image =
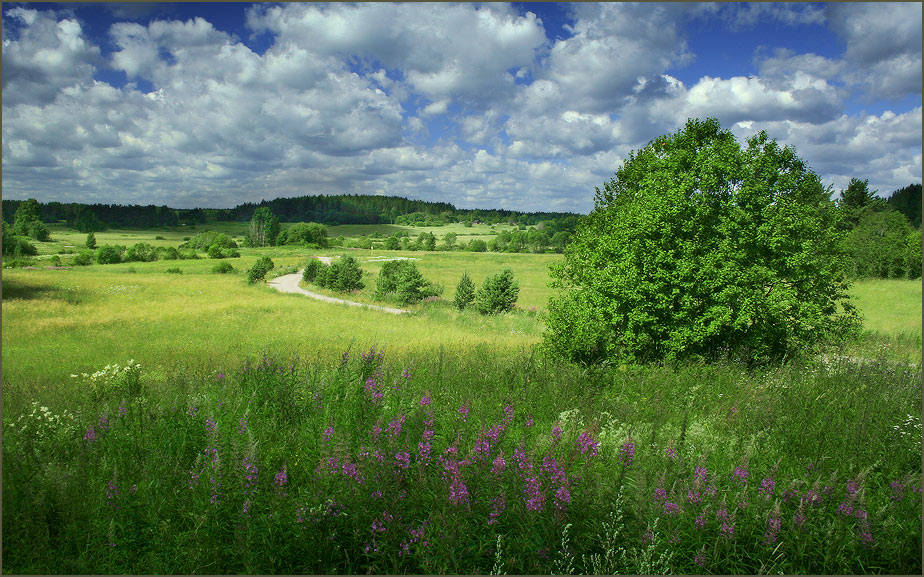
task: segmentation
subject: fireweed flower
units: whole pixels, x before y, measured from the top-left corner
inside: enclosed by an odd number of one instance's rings
[[[855,480],[849,480],[846,485],[846,489],[847,493],[851,498],[851,500],[855,500],[860,488],[859,483]]]
[[[285,467],[284,467],[278,471],[274,478],[273,484],[277,487],[282,488],[287,484],[288,480],[287,473]]]
[[[118,487],[113,480],[108,481],[106,489],[107,505],[112,507],[114,509],[119,509],[119,506],[116,502],[119,492]]]
[[[243,435],[247,430],[247,421],[245,417],[241,417],[239,421],[239,426],[238,433],[239,435]]]
[[[559,465],[554,457],[546,456],[541,467],[541,471],[550,481],[553,484],[563,485],[567,483],[567,476],[563,468]]]
[[[539,480],[534,477],[529,477],[525,480],[524,495],[527,510],[539,512],[543,510],[545,498],[540,487]]]
[[[393,439],[398,437],[401,435],[402,429],[403,424],[406,418],[405,414],[399,414],[390,422],[387,428],[388,436]]]
[[[620,451],[620,456],[619,458],[624,468],[631,466],[634,459],[635,449],[635,445],[631,438],[623,444]]]
[[[764,544],[769,545],[777,541],[777,537],[782,525],[781,520],[778,516],[772,516],[768,519],[767,526],[767,530],[764,537]]]
[[[532,469],[532,463],[528,459],[522,444],[514,450],[513,456],[516,461],[521,472],[524,472]]]
[[[205,423],[206,430],[208,435],[212,435],[216,431],[217,427],[216,423],[211,417],[207,417]]]
[[[250,457],[245,456],[242,461],[242,465],[245,473],[244,478],[244,495],[252,494],[253,489],[256,484],[258,476],[258,467],[251,461]]]
[[[463,404],[463,405],[459,407],[458,412],[463,422],[467,422],[467,421],[469,410],[468,404]]]
[[[551,431],[551,436],[554,442],[560,441],[563,431],[561,427],[556,423],[553,427]]]
[[[723,521],[723,522],[720,528],[720,534],[724,537],[730,539],[734,538],[734,524],[729,524]]]
[[[420,400],[419,405],[422,406],[429,406],[431,402],[431,398],[429,393],[428,391]]]
[[[324,441],[326,442],[330,442],[334,434],[334,428],[332,425],[327,427],[324,431],[322,436]]]
[[[900,481],[896,480],[889,484],[892,493],[889,498],[893,501],[901,501],[904,495],[905,488],[903,486]]]
[[[697,529],[702,530],[705,528],[706,524],[705,516],[704,515],[700,515],[696,517],[695,521],[695,525]]]
[[[508,425],[512,422],[514,414],[514,407],[511,405],[506,405],[504,409],[504,420],[503,418],[504,423]]]
[[[124,405],[120,405],[118,409],[118,413],[120,417],[124,417],[127,413],[127,409]]]
[[[706,468],[699,466],[695,468],[694,474],[695,482],[703,483],[707,480],[708,472]]]
[[[95,429],[93,427],[89,427],[91,428],[87,429],[82,439],[91,443],[96,440],[95,439],[96,437],[95,433]]]
[[[555,495],[554,503],[557,510],[563,512],[567,510],[567,507],[571,500],[571,496],[570,492],[566,486],[561,486],[557,491]]]
[[[654,499],[657,503],[657,501],[662,501],[666,500],[667,496],[665,488],[657,487],[654,493]]]
[[[677,504],[670,502],[664,502],[664,513],[670,515],[675,515],[679,514],[680,510],[679,506]]]
[[[108,431],[109,427],[109,420],[108,415],[104,414],[100,416],[98,423],[98,427],[103,431]]]
[[[739,483],[743,485],[747,482],[747,478],[749,477],[749,472],[741,467],[739,466],[734,469],[733,474],[733,479],[738,481]]]
[[[405,452],[399,452],[395,454],[396,466],[401,469],[407,470],[409,467],[410,457],[409,453]]]
[[[527,419],[526,425],[525,423],[526,428],[531,428],[534,424],[533,418],[530,414]]]
[[[688,490],[687,500],[691,503],[695,504],[699,504],[701,501],[701,493],[697,492],[692,490]]]
[[[771,478],[766,478],[761,481],[761,485],[757,492],[760,494],[765,495],[769,497],[773,495],[775,486],[775,481]]]
[[[676,460],[677,456],[678,456],[677,452],[675,448],[671,446],[670,446],[666,448],[665,453],[666,458],[670,460]]]
[[[488,524],[495,524],[500,516],[504,511],[506,507],[506,502],[505,495],[502,494],[491,500],[492,510],[489,516]]]
[[[596,456],[597,454],[599,443],[595,441],[590,433],[586,432],[581,432],[577,441],[577,446],[581,453],[584,454],[590,453],[590,457]]]
[[[852,516],[854,509],[847,501],[840,503],[838,509],[838,513],[845,516]]]
[[[216,378],[219,382],[224,380],[225,378],[225,376],[223,372],[219,372],[216,376]]]
[[[499,455],[493,460],[491,472],[492,474],[499,475],[503,473],[506,467],[506,463],[504,459],[503,455]]]
[[[429,441],[422,441],[418,443],[418,456],[420,461],[425,464],[429,464],[431,457],[431,446]]]

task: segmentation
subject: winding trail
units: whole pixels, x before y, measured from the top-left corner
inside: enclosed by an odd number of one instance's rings
[[[321,301],[363,307],[393,314],[403,314],[411,312],[406,310],[362,303],[355,302],[327,296],[305,290],[299,286],[302,276],[302,271],[293,274],[285,275],[273,279],[268,282],[269,286],[283,293],[293,293],[302,294]]]

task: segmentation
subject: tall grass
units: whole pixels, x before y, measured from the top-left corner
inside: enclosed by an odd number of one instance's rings
[[[503,353],[484,346],[466,352],[396,353],[379,347],[310,360],[264,354],[236,366],[152,374],[132,363],[69,379],[67,402],[18,406],[4,417],[3,547],[5,571],[16,573],[564,573],[921,573],[921,371],[883,361],[829,360],[747,374],[733,366],[595,370],[559,363],[529,352]]]

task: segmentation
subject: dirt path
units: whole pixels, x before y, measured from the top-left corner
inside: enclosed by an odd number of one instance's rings
[[[273,288],[281,292],[302,294],[321,301],[364,307],[393,314],[402,314],[410,312],[406,310],[367,304],[355,302],[327,296],[305,290],[299,286],[302,276],[302,271],[293,274],[285,275],[270,280],[268,284]],[[321,257],[322,259],[326,258],[330,257]]]

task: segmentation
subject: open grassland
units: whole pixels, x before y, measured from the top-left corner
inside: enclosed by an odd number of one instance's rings
[[[543,311],[550,295],[547,266],[561,257],[552,255],[281,248],[242,249],[231,274],[212,274],[216,260],[157,261],[53,270],[4,269],[2,310],[3,422],[3,566],[6,573],[706,573],[921,573],[921,285],[903,281],[862,281],[852,288],[868,331],[860,341],[816,358],[749,372],[732,364],[587,368],[548,359],[533,347],[541,341]],[[273,257],[278,272],[299,269],[310,255],[352,254],[364,269],[365,290],[341,297],[370,302],[381,258],[414,257],[423,276],[443,285],[448,300],[464,270],[476,281],[510,266],[521,288],[517,312],[489,318],[438,302],[412,306],[413,314],[400,316],[330,304],[246,283],[243,273],[260,255]],[[157,233],[172,247],[183,241],[163,231],[97,233],[98,244],[150,242]],[[107,240],[106,234],[137,234],[137,240]]]

